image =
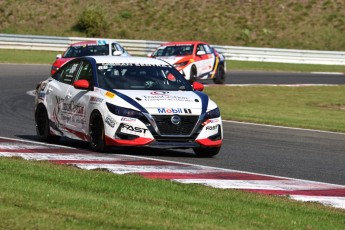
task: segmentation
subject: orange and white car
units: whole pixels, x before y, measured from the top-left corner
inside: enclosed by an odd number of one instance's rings
[[[225,76],[226,66],[225,57],[208,44],[204,42],[200,41],[182,41],[178,42],[172,42],[161,44],[154,52],[149,54],[148,56],[153,58],[157,58],[165,61],[173,65],[179,71],[184,74],[185,78],[191,82],[193,82],[199,79],[211,79],[217,84],[223,84],[225,81]]]

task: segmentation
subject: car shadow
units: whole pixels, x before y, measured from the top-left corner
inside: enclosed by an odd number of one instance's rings
[[[113,147],[105,153],[110,154],[121,154],[135,156],[150,156],[171,157],[192,158],[196,157],[194,153],[190,150],[170,149],[155,148],[145,147]],[[83,150],[89,151],[93,153],[97,153],[92,150],[88,142],[75,140],[63,137],[59,142],[54,144],[63,147],[70,147],[78,149]],[[44,143],[47,143],[40,141],[38,137],[34,135],[16,135],[18,138],[26,140]]]

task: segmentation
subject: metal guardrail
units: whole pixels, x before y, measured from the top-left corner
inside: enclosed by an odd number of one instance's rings
[[[261,48],[248,47],[228,46],[212,45],[229,60],[253,61],[264,62],[290,63],[305,64],[339,65],[345,65],[345,52],[305,50],[287,49]],[[64,51],[69,44],[81,41],[100,39],[106,39],[104,38],[93,38],[71,37],[43,36],[9,34],[8,34],[0,34],[0,49],[13,49],[34,50],[57,51]],[[116,39],[131,55],[145,56],[165,41],[162,41],[130,40]]]

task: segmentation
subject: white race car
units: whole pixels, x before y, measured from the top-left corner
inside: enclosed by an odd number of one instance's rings
[[[192,148],[197,156],[210,157],[217,154],[221,148],[223,136],[221,118],[219,108],[206,94],[202,93],[203,85],[195,81],[192,85],[171,65],[161,60],[149,58],[131,57],[88,56],[74,59],[68,62],[49,78],[37,85],[35,101],[35,118],[37,134],[42,141],[55,142],[62,136],[74,139],[88,141],[93,150],[103,152],[111,146],[131,146],[177,148]]]

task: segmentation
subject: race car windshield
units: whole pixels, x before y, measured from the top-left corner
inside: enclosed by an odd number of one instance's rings
[[[87,56],[104,56],[109,54],[109,47],[106,43],[106,45],[96,45],[76,46],[72,46],[67,49],[63,56],[65,58],[69,58]]]
[[[154,57],[165,56],[177,56],[192,55],[193,51],[194,45],[176,45],[174,46],[166,46],[158,48],[153,54],[152,56]]]
[[[191,86],[187,80],[173,67],[169,65],[152,65],[128,64],[129,63],[121,64],[115,64],[110,63],[106,64],[97,64],[97,74],[99,87],[108,90],[118,89],[133,90],[158,90],[181,91],[191,91],[193,90]]]

